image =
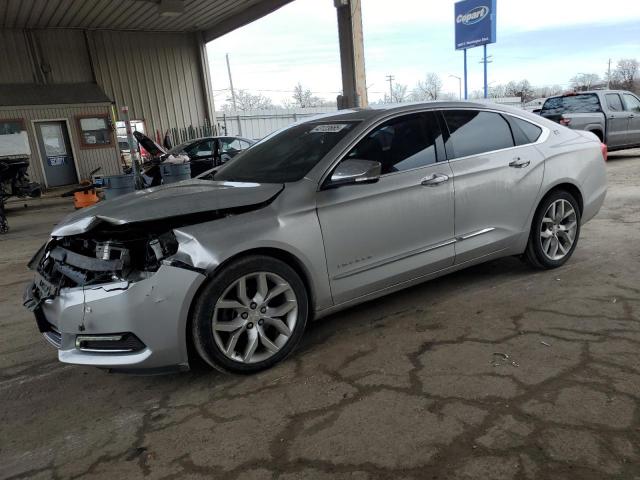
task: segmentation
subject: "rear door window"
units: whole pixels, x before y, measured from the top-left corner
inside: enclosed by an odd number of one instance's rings
[[[606,100],[609,110],[619,112],[623,111],[624,109],[622,102],[619,95],[617,94],[606,94]]]
[[[626,110],[629,111],[640,112],[640,100],[634,96],[630,94],[624,94],[624,97],[626,106]]]
[[[496,113],[472,110],[444,110],[443,114],[448,130],[449,136],[445,142],[448,159],[470,156],[511,147],[515,145],[509,124],[501,115]]]
[[[575,94],[577,95],[572,95],[557,97],[553,97],[546,100],[541,111],[541,115],[548,114],[577,113],[597,113],[602,111],[598,97],[596,94]]]

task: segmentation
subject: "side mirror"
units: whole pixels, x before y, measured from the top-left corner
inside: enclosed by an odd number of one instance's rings
[[[341,162],[334,171],[327,185],[328,189],[344,185],[368,183],[372,183],[377,182],[381,174],[382,166],[380,162],[367,160],[353,159],[349,159]]]

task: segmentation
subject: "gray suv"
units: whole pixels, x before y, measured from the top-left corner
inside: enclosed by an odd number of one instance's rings
[[[32,310],[44,338],[57,348],[60,361],[119,370],[157,371],[169,368],[186,369],[194,355],[222,371],[249,373],[264,369],[285,358],[301,339],[308,321],[471,265],[509,255],[520,255],[538,269],[563,266],[576,248],[581,226],[598,212],[606,193],[606,171],[600,143],[593,134],[569,130],[534,114],[498,106],[443,102],[340,112],[295,124],[258,142],[232,162],[192,180],[136,192],[77,212],[55,227],[49,240],[29,263],[36,276],[25,292],[25,305]]]

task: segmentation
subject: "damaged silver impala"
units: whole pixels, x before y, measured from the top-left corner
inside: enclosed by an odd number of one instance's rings
[[[538,268],[556,268],[567,262],[577,245],[581,225],[597,213],[607,192],[603,153],[595,135],[568,129],[526,112],[469,103],[431,103],[342,112],[298,123],[263,140],[227,164],[196,179],[136,192],[74,213],[54,228],[50,239],[29,263],[36,275],[25,291],[25,305],[34,312],[40,332],[58,349],[59,361],[118,370],[156,371],[187,368],[195,355],[222,371],[250,373],[271,366],[289,354],[302,337],[308,318],[316,318],[467,266],[508,255],[519,255]]]

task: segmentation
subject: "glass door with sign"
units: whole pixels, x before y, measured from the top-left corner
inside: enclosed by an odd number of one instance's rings
[[[47,182],[47,186],[51,187],[64,185],[75,184],[78,180],[68,134],[66,122],[62,121],[52,121],[50,122],[40,122],[36,123],[36,131],[39,148],[44,171]]]

